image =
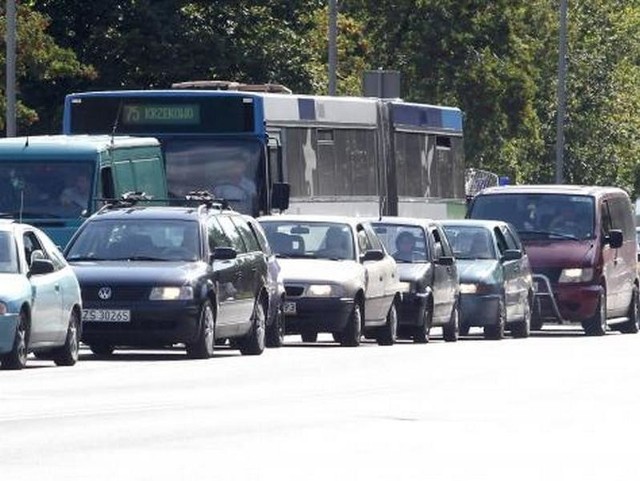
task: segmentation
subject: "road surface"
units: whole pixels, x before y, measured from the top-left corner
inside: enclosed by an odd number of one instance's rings
[[[580,480],[625,480],[638,479],[638,428],[640,424],[640,336],[611,334],[601,338],[587,338],[578,331],[558,328],[524,340],[485,341],[474,335],[452,345],[437,339],[425,346],[404,342],[387,348],[368,343],[358,348],[341,348],[329,341],[306,345],[289,336],[285,348],[267,351],[261,357],[245,357],[221,347],[211,361],[187,361],[182,351],[118,351],[111,360],[98,360],[85,350],[77,366],[63,369],[33,358],[23,372],[0,372],[0,480],[262,480]]]

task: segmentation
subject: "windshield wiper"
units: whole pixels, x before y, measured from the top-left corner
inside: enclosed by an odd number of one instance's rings
[[[134,256],[132,256],[120,258],[109,259],[109,260],[116,261],[158,261],[160,262],[167,261],[167,259],[150,256],[138,255]]]
[[[575,236],[571,235],[557,232],[546,231],[540,230],[524,230],[519,232],[520,235],[530,234],[539,235],[545,235],[549,237],[554,236],[574,240],[580,240]]]
[[[70,262],[77,261],[103,261],[108,259],[106,259],[100,258],[92,256],[73,256],[66,259]]]

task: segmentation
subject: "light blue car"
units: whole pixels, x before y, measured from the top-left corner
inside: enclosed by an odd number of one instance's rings
[[[73,271],[66,262],[62,254],[48,237],[36,228],[10,220],[0,220],[0,361],[2,369],[21,369],[26,365],[28,352],[34,352],[38,358],[52,360],[58,365],[67,366],[74,365],[78,358],[82,307],[80,287]]]

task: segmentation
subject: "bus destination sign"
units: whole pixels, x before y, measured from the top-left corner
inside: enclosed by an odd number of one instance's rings
[[[123,106],[122,119],[124,125],[164,125],[169,124],[192,125],[196,125],[200,124],[200,105],[196,104],[126,104]]]

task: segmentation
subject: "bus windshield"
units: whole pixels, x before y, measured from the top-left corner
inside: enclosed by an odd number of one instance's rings
[[[542,239],[565,240],[582,240],[594,238],[595,211],[593,197],[581,195],[551,194],[527,194],[512,194],[480,195],[474,201],[470,215],[473,219],[499,220],[511,223],[515,228],[523,240],[538,240]]]
[[[206,190],[218,197],[228,200],[231,207],[244,214],[255,215],[258,203],[258,186],[262,185],[264,176],[260,167],[261,147],[257,141],[239,140],[197,140],[167,139],[163,141],[166,164],[167,180],[171,196],[182,197],[194,190]]]
[[[30,162],[0,162],[0,212],[11,216],[29,218],[77,218],[90,207],[93,179],[94,165],[88,162],[76,163],[57,163],[50,161]]]

